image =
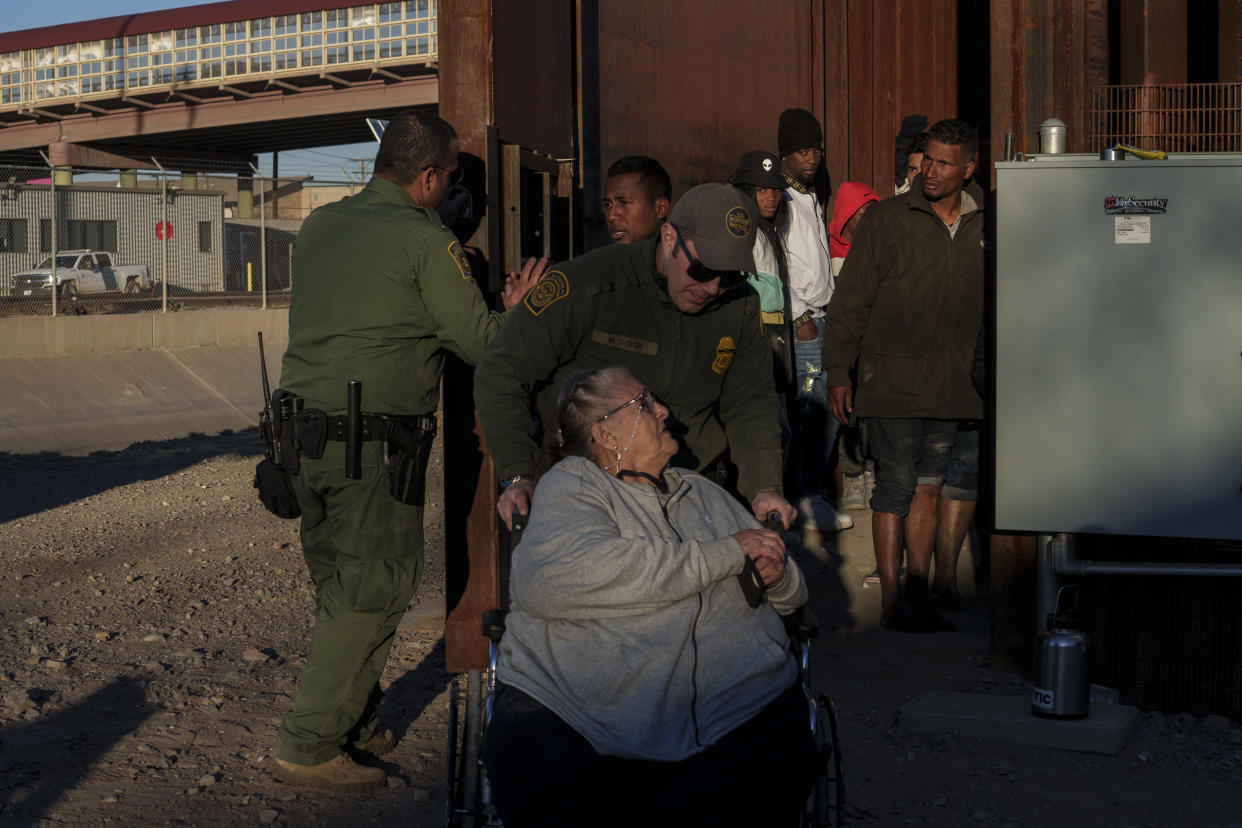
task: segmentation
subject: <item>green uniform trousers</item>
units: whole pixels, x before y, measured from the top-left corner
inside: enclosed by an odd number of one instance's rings
[[[302,513],[301,538],[305,559],[316,590],[316,619],[309,655],[291,710],[281,720],[275,757],[297,764],[313,765],[334,759],[346,744],[362,744],[377,731],[377,710],[383,698],[379,683],[397,627],[421,579],[423,562],[422,507],[402,504],[389,494],[387,474],[382,461],[383,442],[363,442],[361,480],[347,480],[344,476],[344,442],[327,442],[323,456],[316,461],[302,457],[300,473],[291,478]]]

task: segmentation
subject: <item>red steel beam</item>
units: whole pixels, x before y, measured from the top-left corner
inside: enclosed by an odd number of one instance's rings
[[[438,83],[435,76],[424,77],[396,83],[374,82],[340,90],[328,89],[287,94],[277,92],[265,93],[245,101],[225,100],[194,105],[184,103],[164,104],[145,111],[130,110],[110,115],[75,115],[53,124],[14,125],[0,133],[0,152],[61,143],[85,143],[121,138],[135,138],[196,129],[257,124],[331,113],[356,112],[398,107],[413,107],[435,104],[438,98]]]

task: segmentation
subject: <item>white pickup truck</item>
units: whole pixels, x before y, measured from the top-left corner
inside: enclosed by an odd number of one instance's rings
[[[56,254],[55,283],[59,300],[74,301],[79,295],[109,291],[123,291],[127,293],[136,293],[154,286],[147,265],[120,266],[113,264],[113,254],[105,251],[75,250]],[[50,256],[33,269],[18,273],[13,277],[11,295],[18,297],[25,296],[50,295],[52,286],[52,260]]]

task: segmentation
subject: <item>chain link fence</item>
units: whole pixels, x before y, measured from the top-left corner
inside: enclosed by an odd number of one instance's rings
[[[361,184],[246,175],[198,174],[156,170],[77,170],[68,168],[0,166],[0,316],[151,312],[216,307],[287,307],[292,283],[294,244],[302,222],[312,209],[356,192]]]

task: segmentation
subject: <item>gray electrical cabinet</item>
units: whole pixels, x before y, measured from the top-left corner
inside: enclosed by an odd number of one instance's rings
[[[1242,539],[1242,154],[1201,154],[1156,161],[1103,161],[1087,156],[1034,156],[1026,161],[997,163],[995,446],[996,522],[998,530]]]

